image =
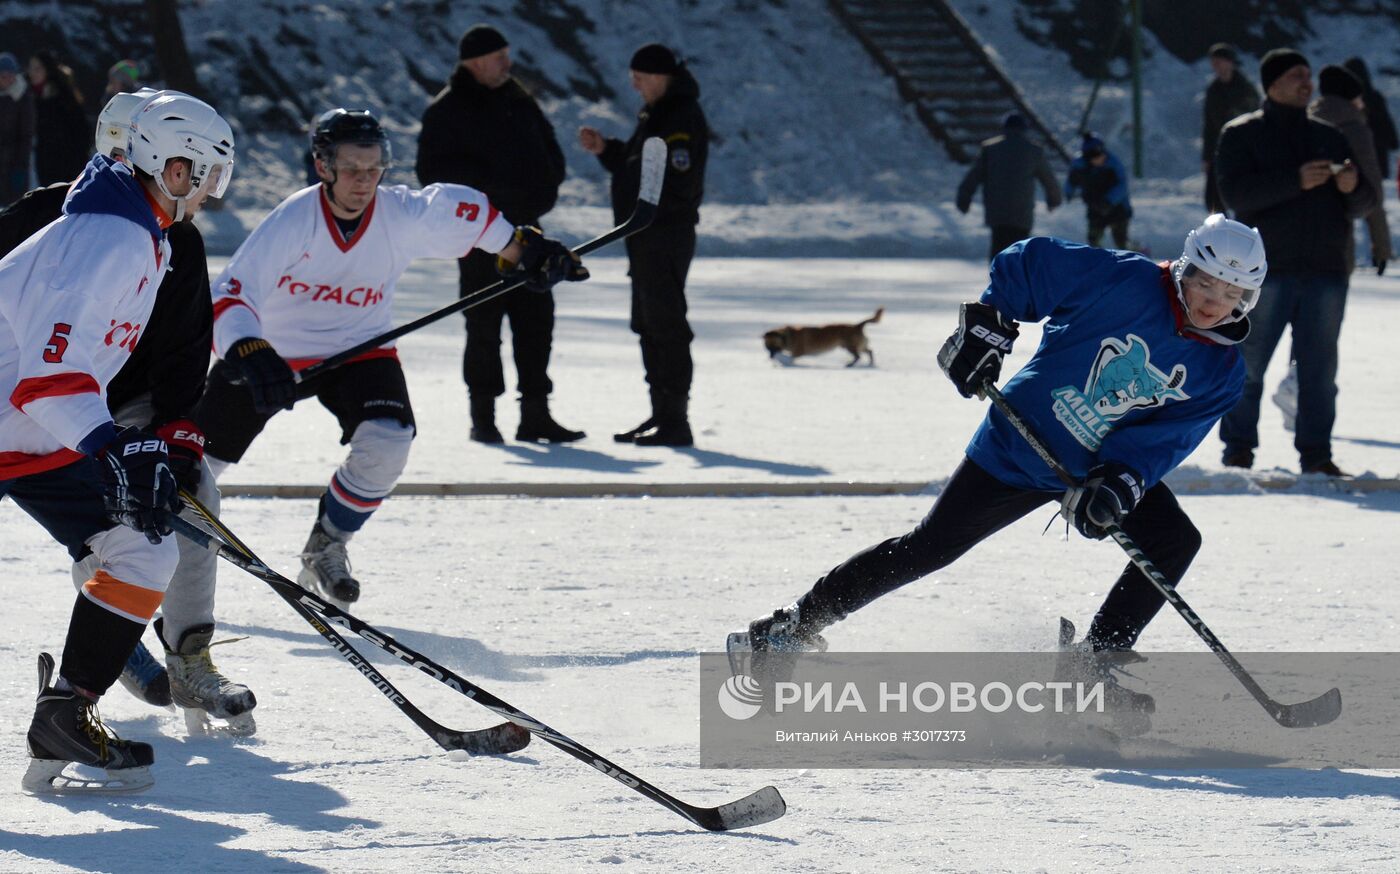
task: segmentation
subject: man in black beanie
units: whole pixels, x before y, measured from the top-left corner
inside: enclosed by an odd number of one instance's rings
[[[465,32],[459,42],[459,63],[448,84],[432,101],[423,115],[416,168],[420,183],[453,182],[480,189],[514,226],[535,225],[554,205],[565,174],[565,160],[553,129],[534,98],[511,75],[510,49],[504,36],[490,25],[476,24]],[[554,321],[554,295],[523,288],[465,310],[467,333],[463,372],[470,399],[472,441],[499,445],[504,439],[495,423],[494,400],[506,391],[500,351],[502,320],[510,319],[521,411],[516,440],[531,442],[571,442],[585,437],[583,432],[565,428],[553,420],[547,401],[554,385],[547,375]],[[475,250],[459,261],[460,295],[464,296],[498,280],[495,257]]]
[[[1263,56],[1259,75],[1266,94],[1262,108],[1230,121],[1221,132],[1216,159],[1221,194],[1240,222],[1257,227],[1269,253],[1269,272],[1257,306],[1250,316],[1251,333],[1241,346],[1247,372],[1243,398],[1220,422],[1224,465],[1250,468],[1259,443],[1258,419],[1266,369],[1285,328],[1292,327],[1293,357],[1297,360],[1298,388],[1295,440],[1302,472],[1345,477],[1331,457],[1331,434],[1334,421],[1339,337],[1352,265],[1349,256],[1353,219],[1364,215],[1378,203],[1378,189],[1359,173],[1346,138],[1332,125],[1308,117],[1307,109],[1312,93],[1311,70],[1306,58],[1294,49],[1276,49]]]
[[[649,228],[627,239],[632,293],[630,328],[638,334],[651,403],[651,414],[637,427],[614,435],[615,441],[640,445],[691,446],[693,438],[688,419],[688,399],[694,367],[689,349],[694,336],[686,318],[685,280],[694,254],[710,132],[698,101],[699,87],[691,73],[669,48],[653,42],[638,49],[630,61],[630,83],[644,100],[636,128],[628,141],[604,137],[597,129],[585,126],[579,130],[580,143],[611,175],[611,197],[616,221],[623,221],[634,206],[640,182],[640,156],[645,139],[655,136],[663,139],[669,152],[657,218]]]
[[[1254,85],[1238,68],[1238,56],[1234,48],[1226,43],[1217,43],[1210,48],[1208,56],[1214,76],[1206,90],[1204,100],[1201,164],[1205,179],[1205,202],[1208,213],[1225,212],[1225,206],[1220,196],[1214,163],[1214,158],[1221,129],[1231,119],[1259,108],[1261,97]]]

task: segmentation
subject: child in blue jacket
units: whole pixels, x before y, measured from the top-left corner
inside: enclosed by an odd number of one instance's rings
[[[1064,188],[1065,200],[1071,200],[1077,195],[1083,199],[1086,209],[1087,225],[1087,242],[1092,246],[1099,247],[1106,229],[1111,232],[1115,249],[1128,249],[1128,225],[1133,213],[1128,191],[1128,176],[1122,162],[1106,148],[1103,141],[1091,133],[1083,138],[1080,156],[1072,161]]]

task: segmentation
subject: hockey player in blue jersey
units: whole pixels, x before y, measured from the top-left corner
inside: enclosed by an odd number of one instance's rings
[[[1264,245],[1257,231],[1217,213],[1189,233],[1180,259],[1159,264],[1131,252],[1099,249],[1042,236],[1015,243],[994,257],[988,286],[979,301],[962,304],[958,329],[940,350],[938,362],[964,397],[979,395],[984,382],[998,380],[1003,359],[1018,334],[1018,321],[1046,321],[1041,345],[1026,365],[1001,388],[1004,396],[1080,483],[1069,491],[998,410],[991,409],[928,515],[911,531],[861,551],[824,575],[797,601],[728,636],[730,653],[824,651],[823,629],[883,595],[945,567],[987,537],[1046,503],[1060,502],[1063,515],[1085,537],[1102,540],[1109,526],[1120,525],[1175,586],[1183,577],[1202,540],[1162,478],[1186,458],[1241,395],[1246,370],[1236,346],[1249,333],[1247,314],[1255,303],[1266,272]],[[1108,593],[1078,649],[1083,652],[1130,649],[1165,599],[1131,562]]]

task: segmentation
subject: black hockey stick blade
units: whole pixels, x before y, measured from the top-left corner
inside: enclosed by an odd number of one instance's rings
[[[400,709],[416,725],[446,751],[464,751],[472,755],[503,755],[524,749],[531,741],[530,732],[510,721],[478,730],[461,730],[442,725],[418,709],[351,645],[347,639],[298,600],[283,586],[290,586],[302,592],[306,591],[270,569],[215,516],[189,493],[182,491],[182,496],[193,510],[218,533],[212,534],[177,516],[172,517],[172,525],[178,533],[210,550],[268,584],[342,656]]]
[[[1336,720],[1342,711],[1342,700],[1340,690],[1335,687],[1315,698],[1294,704],[1282,704],[1274,701],[1270,709],[1271,715],[1279,725],[1289,728],[1305,728],[1326,725]]]
[[[786,811],[786,803],[777,789],[768,785],[743,798],[712,808],[689,807],[690,818],[697,824],[710,831],[727,831],[761,825],[782,817]]]
[[[655,219],[665,176],[666,150],[664,142],[657,136],[644,141],[638,199],[628,220],[601,235],[574,248],[571,252],[581,257],[646,229]],[[461,311],[474,307],[525,285],[523,278],[512,281],[501,279],[419,318],[385,332],[296,372],[296,382],[301,383],[407,334]]]

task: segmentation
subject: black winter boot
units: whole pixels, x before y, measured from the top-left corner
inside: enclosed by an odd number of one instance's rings
[[[471,440],[486,444],[503,444],[504,439],[494,422],[494,397],[473,395],[470,399],[470,412],[472,425],[469,436]]]
[[[637,436],[634,441],[638,446],[663,446],[688,447],[693,445],[693,437],[688,421],[688,398],[685,394],[660,393],[653,399],[657,423],[654,431]]]
[[[565,428],[553,420],[549,410],[547,396],[522,396],[520,403],[521,411],[520,423],[515,436],[516,440],[530,442],[565,443],[580,440],[586,436],[585,432]]]

